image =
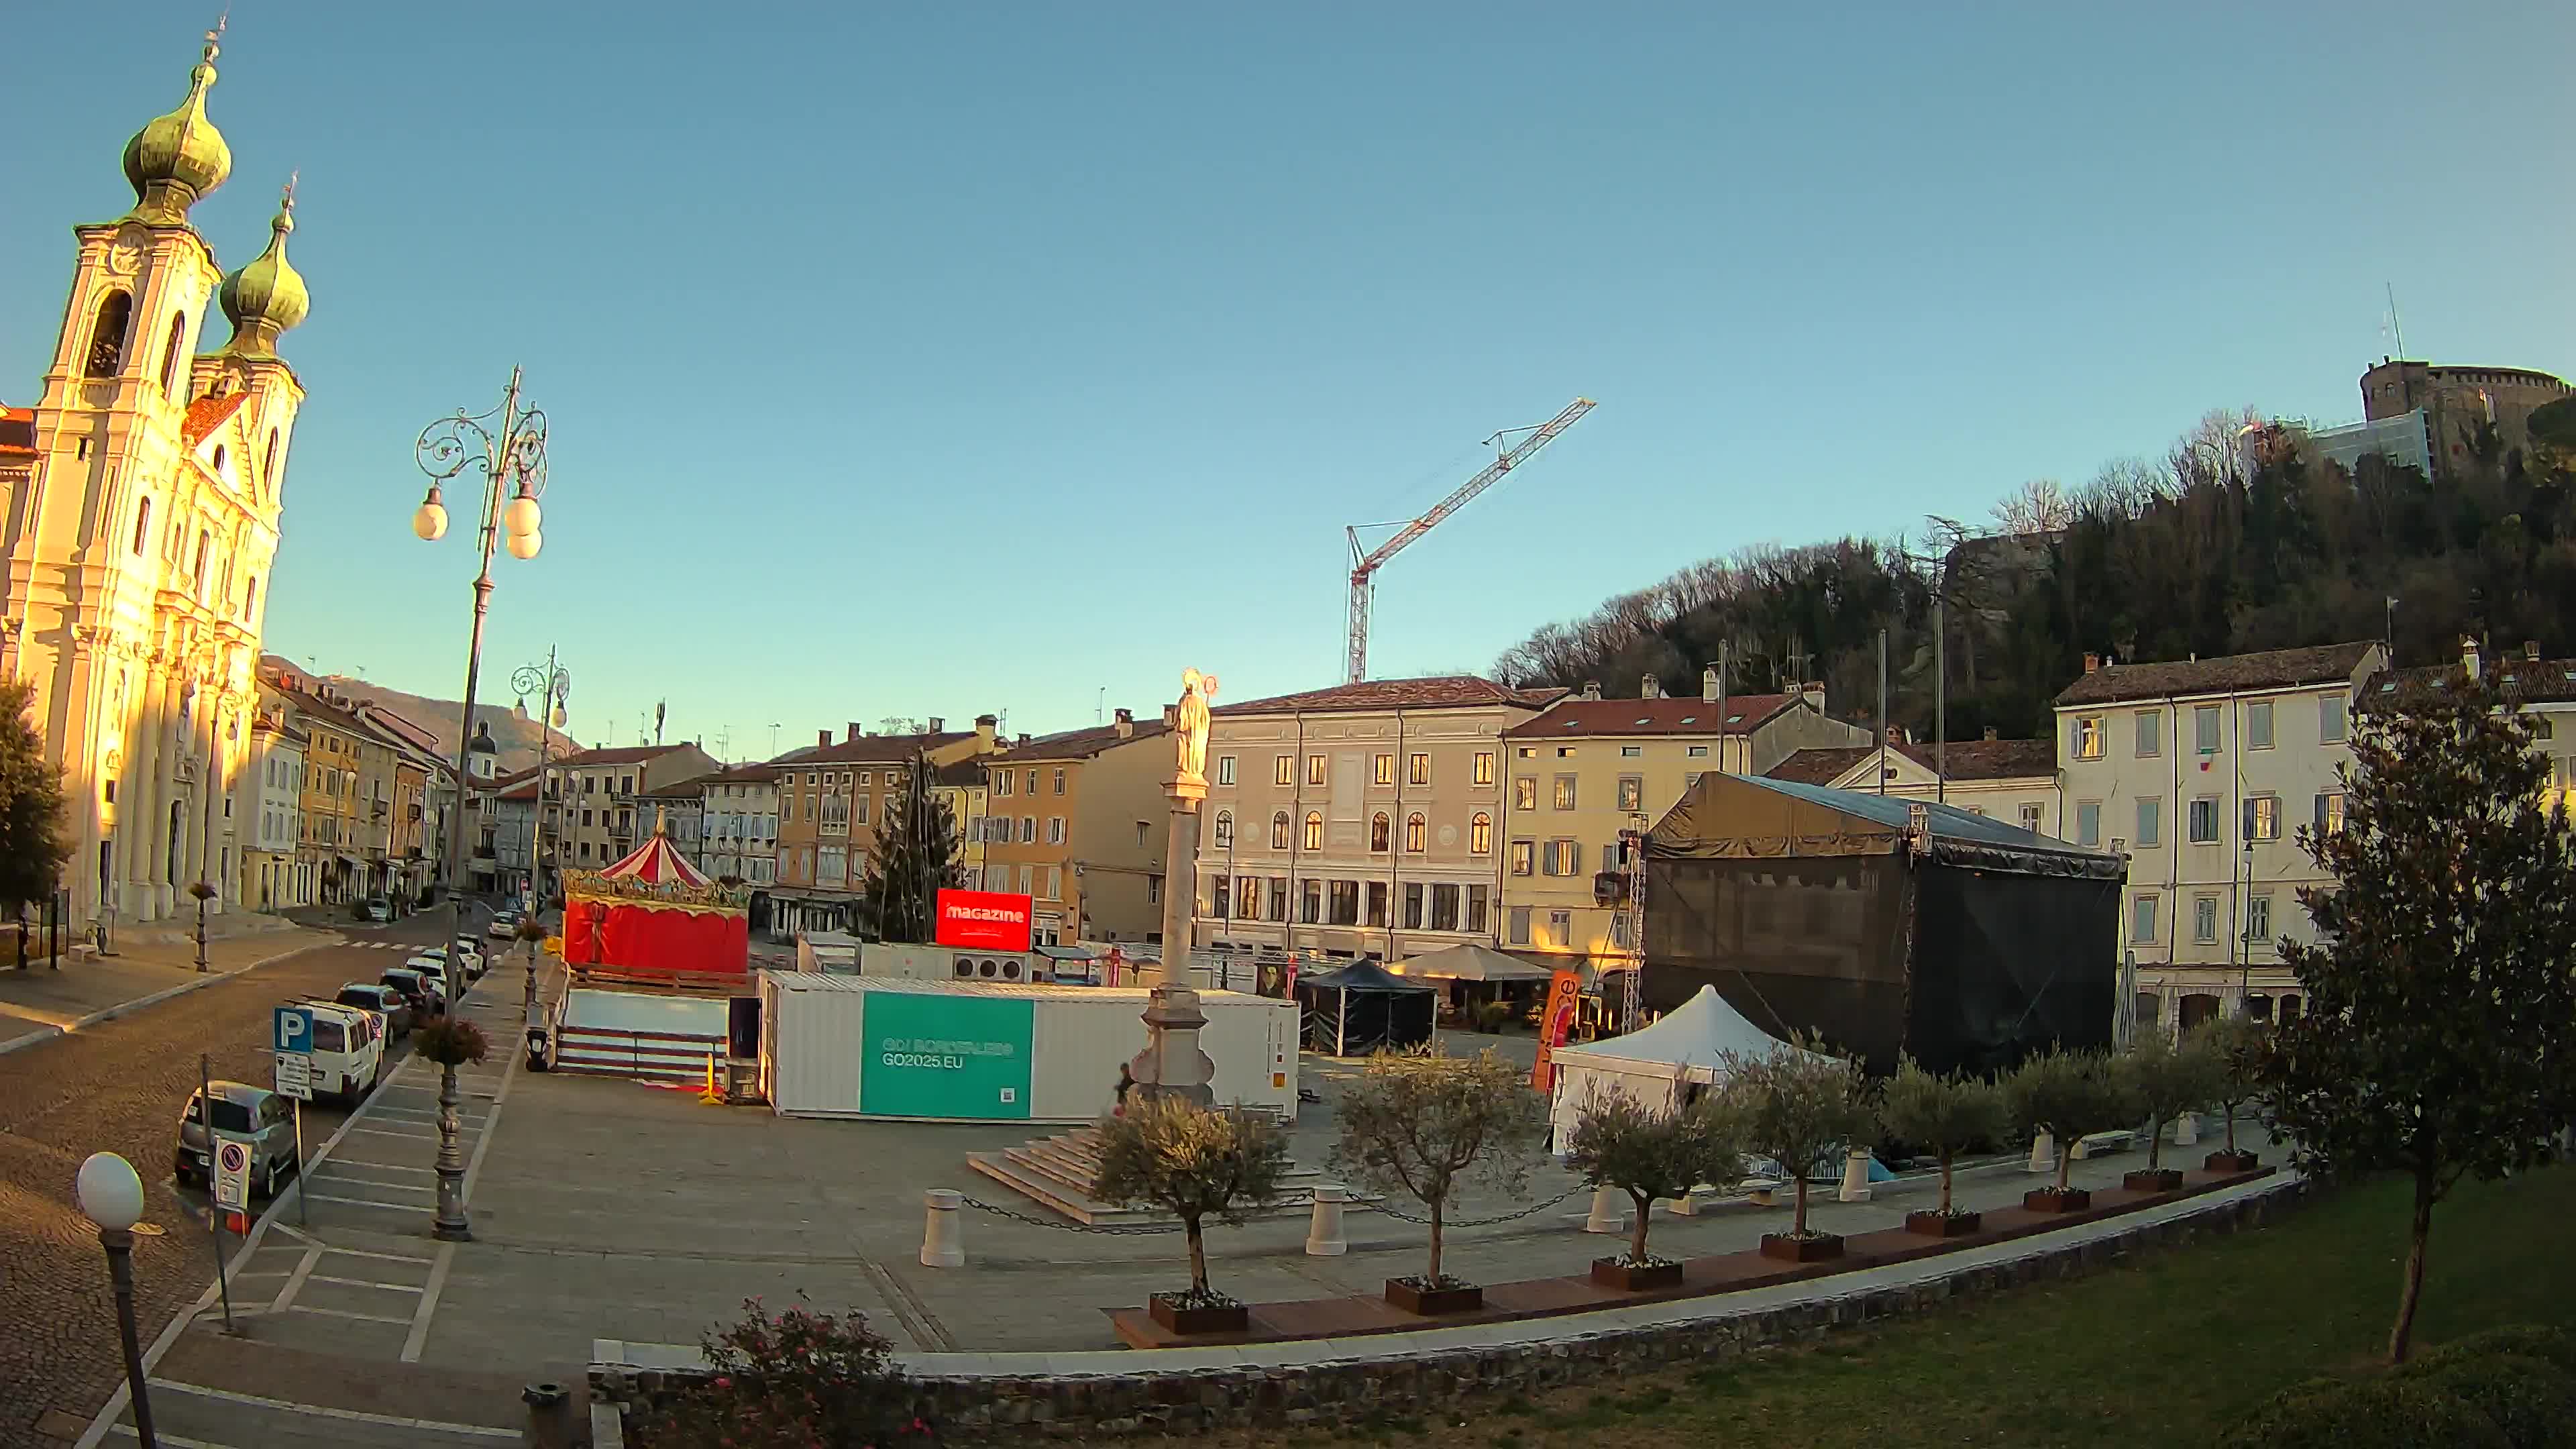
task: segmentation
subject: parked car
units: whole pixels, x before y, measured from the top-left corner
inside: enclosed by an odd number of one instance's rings
[[[392,909],[389,902],[381,898],[371,898],[361,904],[358,912],[360,919],[374,923],[390,923],[393,919]]]
[[[487,959],[482,943],[470,935],[459,935],[455,941],[452,956],[463,970],[465,980],[469,982],[480,979],[487,971]]]
[[[352,1108],[382,1081],[384,1050],[391,1034],[385,1015],[371,1007],[312,998],[301,1003],[312,1017],[312,1032],[308,1050],[312,1091],[317,1097],[329,1096]]]
[[[407,999],[396,989],[387,985],[352,982],[343,985],[333,999],[340,1004],[373,1011],[384,1018],[387,1040],[397,1040],[409,1034],[415,1022],[415,1016]]]
[[[380,975],[380,983],[400,993],[413,1012],[414,1025],[427,1018],[443,1014],[444,998],[434,978],[413,967],[387,969]]]
[[[212,1097],[211,1117],[217,1139],[241,1141],[251,1147],[250,1188],[253,1197],[272,1196],[282,1177],[293,1176],[299,1169],[293,1115],[289,1100],[263,1087],[220,1079],[209,1084]],[[179,1123],[174,1155],[174,1176],[182,1183],[211,1188],[213,1148],[206,1139],[204,1093],[192,1093]]]
[[[486,936],[496,940],[510,939],[515,933],[521,916],[516,910],[502,910],[495,913],[487,929]]]
[[[428,978],[444,1000],[451,1001],[462,994],[463,983],[452,972],[447,953],[443,948],[429,947],[415,952],[404,963],[406,968],[418,971]]]

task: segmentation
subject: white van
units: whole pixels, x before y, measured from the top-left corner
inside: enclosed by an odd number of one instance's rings
[[[316,1097],[335,1097],[352,1107],[374,1090],[382,1078],[388,1025],[383,1015],[358,1007],[320,999],[308,999],[300,1003],[313,1019],[310,1053],[313,1091]]]

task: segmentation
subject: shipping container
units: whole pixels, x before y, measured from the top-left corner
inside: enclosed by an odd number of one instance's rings
[[[925,982],[876,977],[767,972],[761,980],[766,1024],[760,1071],[768,1099],[780,1115],[948,1121],[1088,1122],[1108,1112],[1115,1103],[1119,1069],[1145,1047],[1148,991],[1136,988]],[[1240,1104],[1293,1119],[1297,1103],[1297,1011],[1294,1004],[1243,993],[1201,992],[1198,999],[1207,1022],[1198,1039],[1215,1066],[1214,1093],[1219,1104]]]
[[[859,949],[859,973],[867,977],[942,982],[1052,983],[1052,961],[1036,953],[921,944],[867,943]]]

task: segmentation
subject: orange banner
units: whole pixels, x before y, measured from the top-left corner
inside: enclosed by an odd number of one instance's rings
[[[1534,1089],[1544,1095],[1552,1090],[1554,1072],[1553,1051],[1567,1042],[1578,1011],[1581,986],[1580,972],[1573,970],[1558,970],[1552,976],[1545,1010],[1542,1016],[1532,1082]]]

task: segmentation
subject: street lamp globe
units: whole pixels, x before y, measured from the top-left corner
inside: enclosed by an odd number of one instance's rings
[[[522,560],[534,559],[542,548],[542,534],[532,530],[527,532],[511,534],[507,541],[508,552],[515,558]]]
[[[502,514],[505,531],[514,536],[536,534],[541,526],[541,511],[536,497],[524,492],[507,504]]]
[[[427,498],[416,511],[413,522],[415,533],[421,540],[434,542],[443,537],[447,527],[447,515],[439,496],[439,491],[434,485]]]
[[[83,1214],[102,1230],[117,1231],[130,1230],[142,1215],[144,1203],[143,1184],[132,1165],[116,1153],[102,1151],[91,1155],[78,1170],[75,1186],[76,1200]]]

